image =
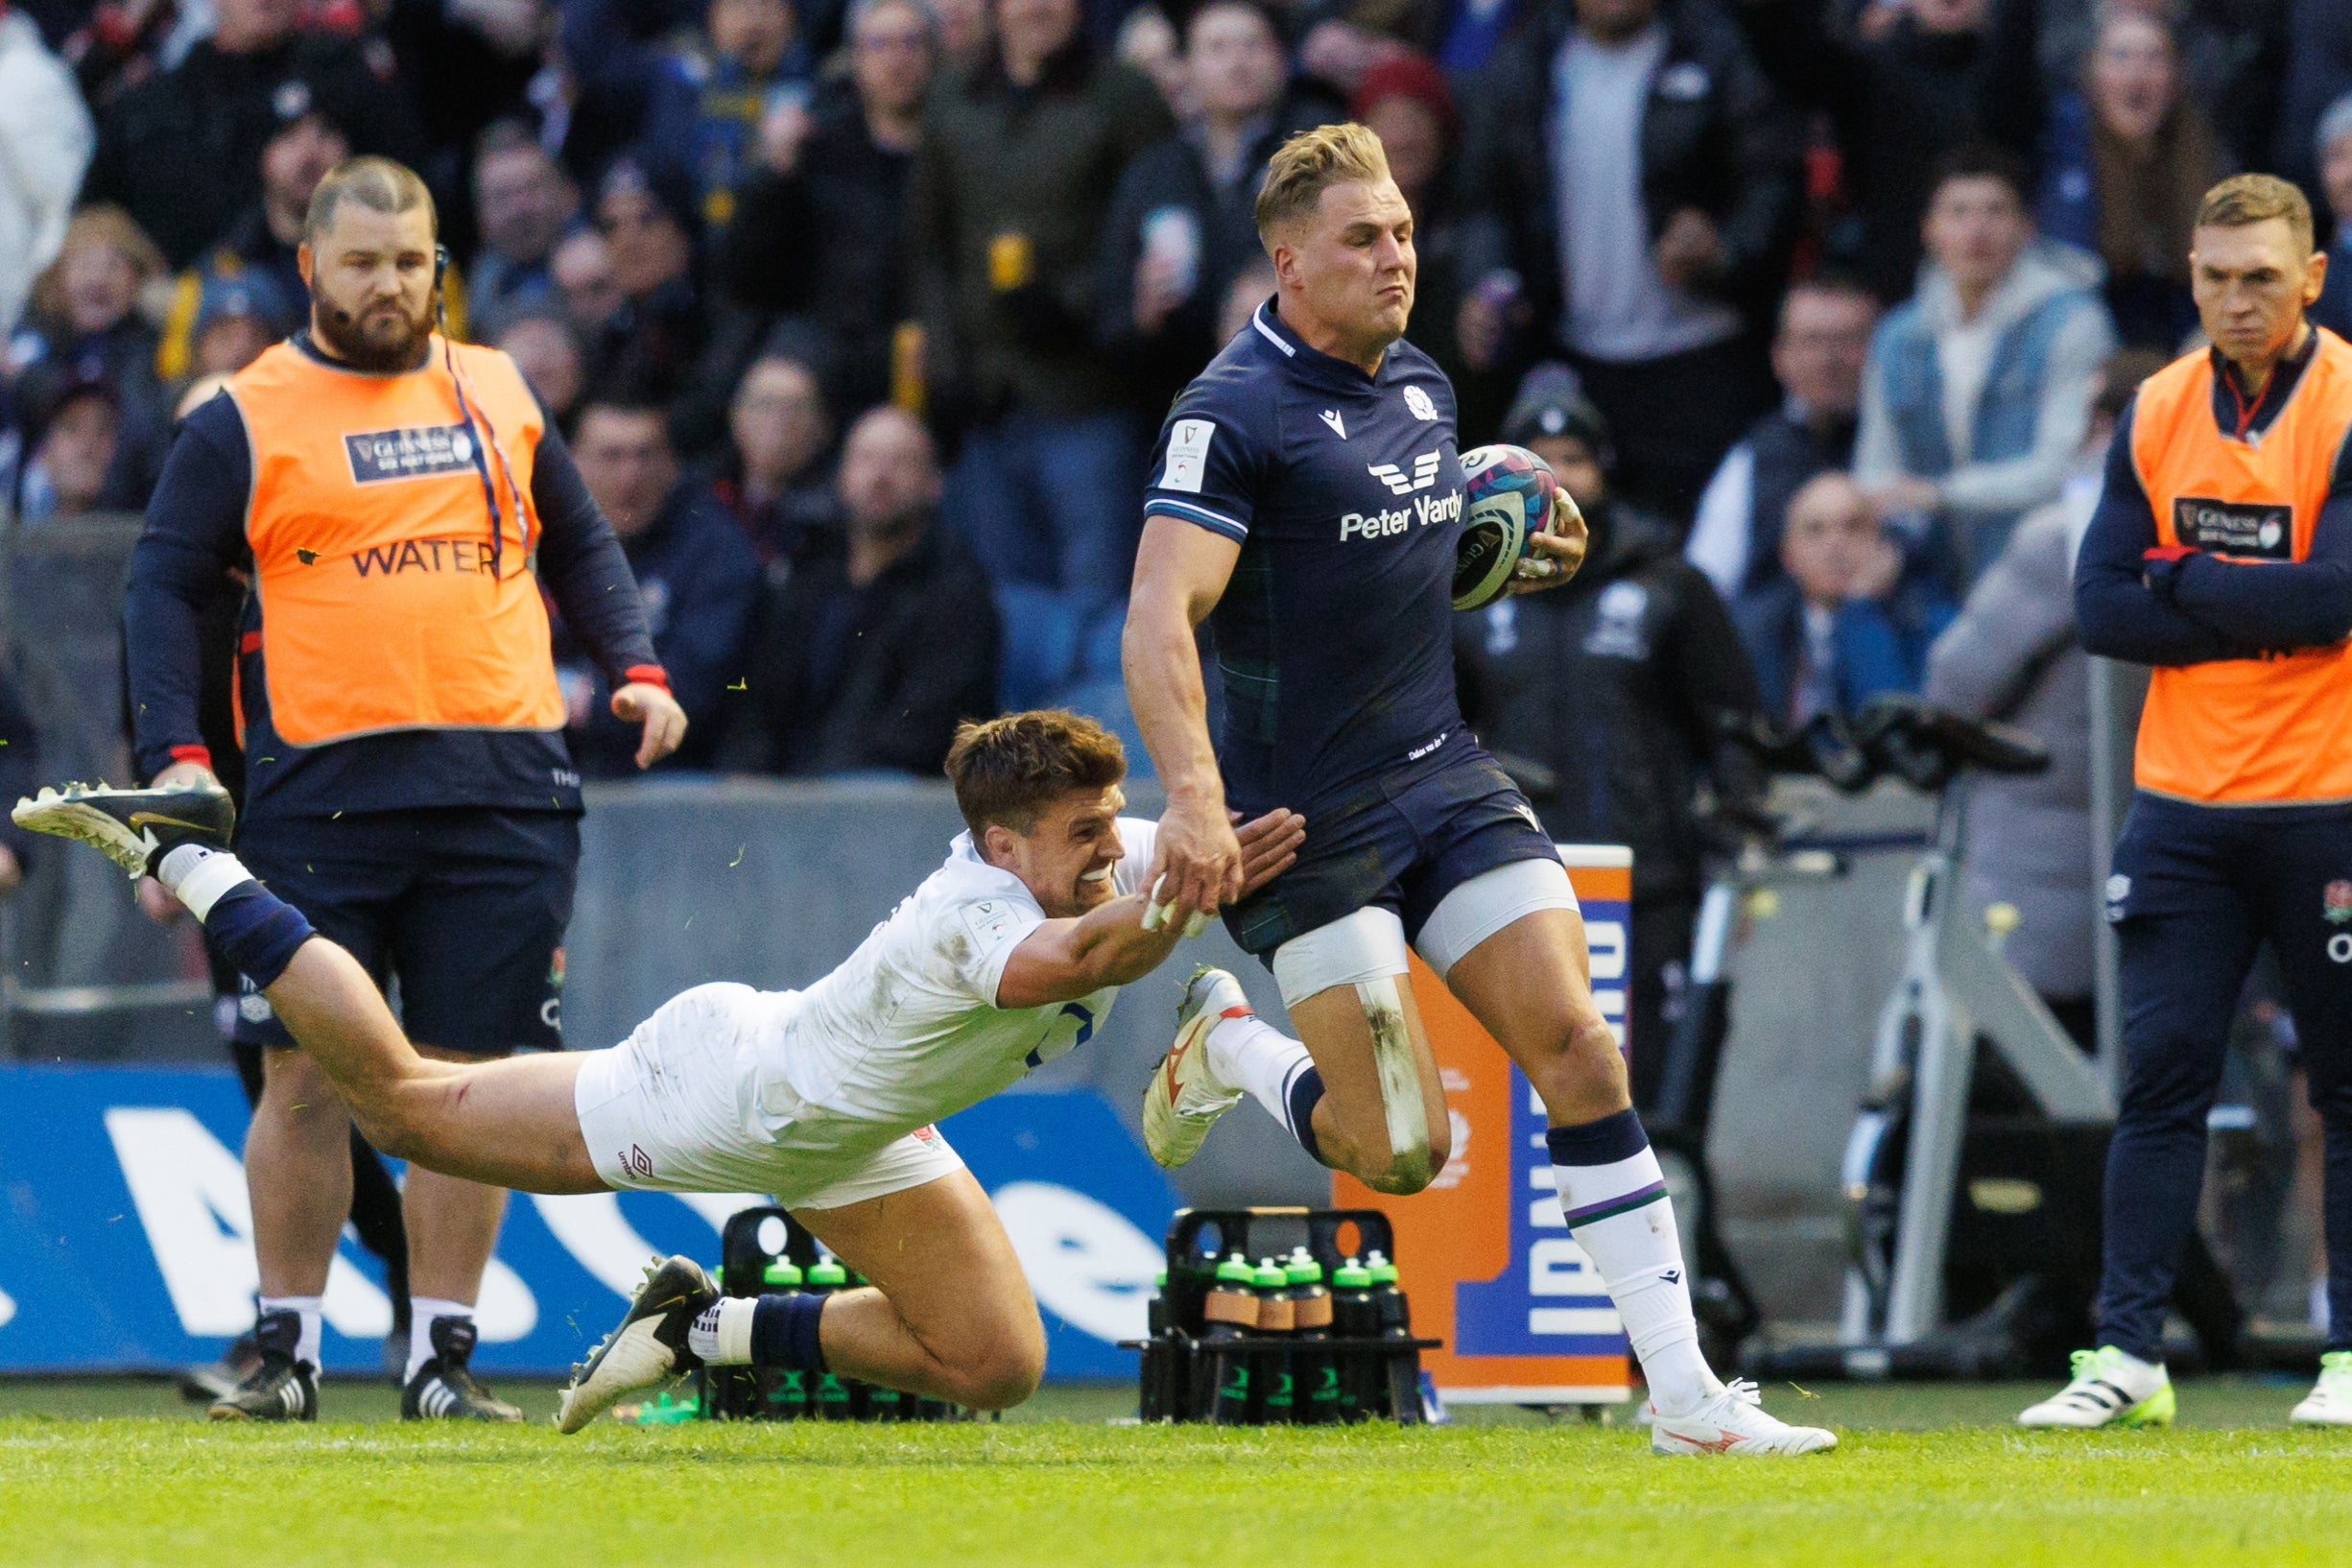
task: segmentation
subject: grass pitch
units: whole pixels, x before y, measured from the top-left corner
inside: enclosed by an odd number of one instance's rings
[[[1128,1397],[1114,1391],[1051,1393],[1002,1425],[867,1429],[820,1424],[637,1429],[605,1424],[570,1440],[548,1430],[403,1426],[386,1420],[390,1392],[330,1385],[325,1409],[344,1419],[312,1427],[207,1428],[154,1385],[0,1385],[0,1564],[532,1564],[534,1568],[727,1560],[805,1564],[1842,1564],[2339,1563],[2352,1556],[2352,1435],[2291,1431],[2284,1418],[2299,1386],[2232,1379],[2185,1385],[2182,1431],[2026,1435],[1998,1425],[2039,1388],[1831,1388],[1810,1401],[1785,1386],[1770,1392],[1775,1409],[1843,1429],[1838,1453],[1791,1462],[1653,1461],[1641,1433],[1571,1421],[1476,1420],[1447,1429],[1238,1432],[1102,1425]],[[508,1389],[533,1411],[553,1406],[550,1390]]]

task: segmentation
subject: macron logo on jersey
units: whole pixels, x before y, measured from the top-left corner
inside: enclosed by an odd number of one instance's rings
[[[1367,472],[1386,485],[1393,495],[1406,496],[1430,487],[1434,485],[1441,461],[1441,451],[1433,450],[1413,459],[1413,472],[1409,478],[1395,463],[1380,463],[1367,465]]]
[[[1347,438],[1343,417],[1337,410],[1325,410],[1320,413],[1320,419],[1344,441]]]
[[[1208,453],[1216,429],[1215,422],[1207,419],[1184,419],[1176,422],[1170,436],[1165,467],[1158,488],[1199,495],[1202,490]]]

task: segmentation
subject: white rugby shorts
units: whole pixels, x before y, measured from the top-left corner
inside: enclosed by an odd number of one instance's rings
[[[785,996],[725,982],[690,988],[662,1006],[616,1048],[588,1053],[575,1082],[575,1106],[583,1138],[600,1176],[613,1189],[698,1192],[765,1192],[788,1209],[830,1209],[919,1186],[963,1168],[963,1162],[935,1128],[923,1128],[872,1146],[840,1147],[842,1127],[831,1123],[802,1147],[789,1125],[771,1132],[755,1110],[754,1050],[762,1030],[772,1028]]]

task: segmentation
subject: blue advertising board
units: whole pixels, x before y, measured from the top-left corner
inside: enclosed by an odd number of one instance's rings
[[[0,1144],[0,1372],[166,1369],[212,1358],[251,1323],[256,1275],[242,1149],[248,1110],[234,1077],[224,1071],[0,1066],[0,1098],[18,1135]],[[1050,1380],[1131,1378],[1135,1360],[1115,1342],[1141,1337],[1176,1195],[1105,1102],[1089,1089],[1003,1095],[940,1124],[995,1203],[1036,1295],[1048,1332]],[[679,1251],[716,1264],[720,1225],[736,1209],[767,1200],[756,1194],[609,1194],[514,1198],[477,1305],[478,1366],[488,1371],[560,1374],[611,1326],[649,1255]],[[328,1371],[376,1371],[392,1315],[379,1265],[346,1230],[325,1290],[323,1361]]]

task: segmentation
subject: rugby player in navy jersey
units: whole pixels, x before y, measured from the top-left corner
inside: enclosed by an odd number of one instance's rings
[[[1789,1426],[1763,1411],[1752,1384],[1720,1382],[1700,1356],[1672,1205],[1635,1110],[1615,1037],[1589,995],[1584,932],[1567,875],[1531,807],[1463,725],[1451,649],[1451,582],[1464,506],[1452,388],[1429,357],[1402,341],[1414,293],[1414,221],[1370,131],[1341,124],[1294,136],[1271,159],[1255,212],[1279,289],[1172,408],[1153,460],[1124,649],[1128,695],[1169,796],[1148,882],[1169,919],[1221,911],[1237,942],[1271,965],[1303,1045],[1256,1019],[1230,975],[1204,969],[1188,987],[1176,1040],[1145,1093],[1146,1140],[1163,1165],[1188,1160],[1216,1118],[1246,1095],[1257,1097],[1317,1159],[1391,1194],[1426,1187],[1450,1153],[1450,1126],[1437,1069],[1407,979],[1409,941],[1519,1065],[1547,1105],[1553,1171],[1565,1215],[1618,1307],[1650,1388],[1653,1447],[1664,1453],[1798,1454],[1835,1446],[1830,1432]],[[1247,895],[1227,801],[1247,815],[1287,803],[1308,825],[1296,865]],[[1534,542],[1514,592],[1564,582],[1582,558],[1581,525],[1570,517]],[[1210,617],[1225,698],[1222,735],[1211,742],[1195,629]]]

